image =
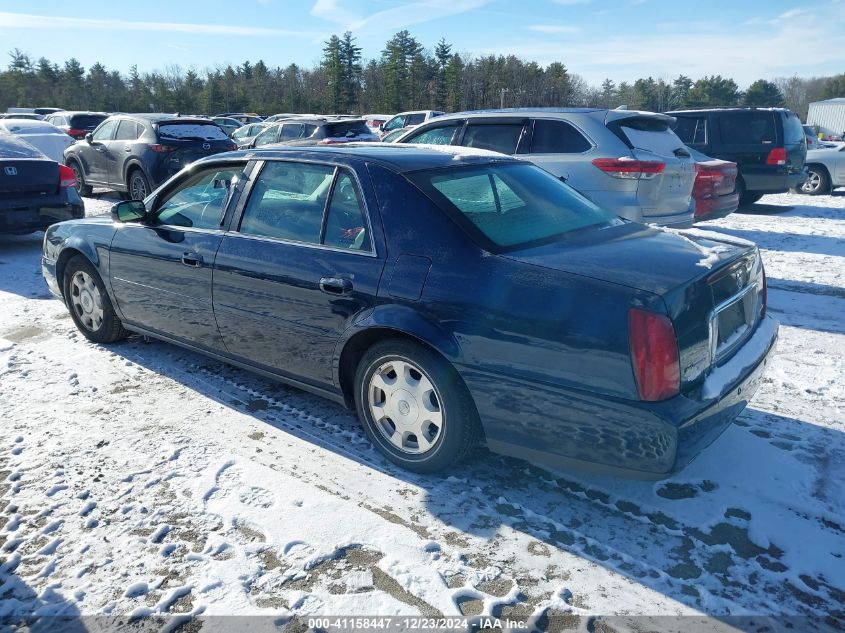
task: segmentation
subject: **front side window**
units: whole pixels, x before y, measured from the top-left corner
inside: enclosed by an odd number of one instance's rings
[[[456,131],[462,126],[462,122],[451,125],[428,129],[421,132],[406,141],[407,143],[420,144],[424,144],[447,145],[451,144]]]
[[[159,224],[202,229],[219,229],[225,207],[230,195],[242,171],[242,166],[207,169],[192,175],[165,198],[156,211],[156,217]]]
[[[405,122],[405,117],[401,115],[397,115],[384,124],[381,129],[384,132],[406,127]]]
[[[523,124],[506,124],[468,125],[462,141],[463,146],[489,150],[511,155],[516,154],[517,146],[523,130]]]
[[[100,142],[107,141],[111,139],[114,130],[118,124],[118,120],[110,120],[101,125],[93,134],[93,140]]]
[[[256,137],[255,142],[256,147],[263,145],[274,143],[276,142],[279,129],[280,126],[274,125],[264,130]]]
[[[550,174],[535,166],[523,164],[497,165],[492,164],[476,167],[458,167],[418,172],[410,175],[410,180],[490,250],[509,250],[554,241],[569,233],[592,226],[609,225],[623,222],[614,215],[598,207]]]
[[[240,232],[246,234],[319,244],[323,215],[334,174],[334,166],[287,162],[267,162],[252,190],[240,224]]]

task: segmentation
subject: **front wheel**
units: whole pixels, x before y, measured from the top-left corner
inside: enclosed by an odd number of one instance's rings
[[[403,340],[388,340],[375,345],[366,352],[360,362],[355,377],[355,399],[358,415],[372,443],[393,462],[409,470],[422,473],[438,472],[460,462],[474,449],[480,438],[480,425],[474,402],[458,374],[443,358],[422,345]]]
[[[64,281],[64,297],[75,324],[85,337],[94,342],[101,343],[110,343],[127,337],[128,333],[117,316],[99,274],[90,262],[82,256],[72,257],[65,268]]]
[[[830,187],[830,181],[827,172],[822,168],[813,166],[808,168],[808,179],[801,187],[801,192],[810,195],[821,195],[827,193]]]

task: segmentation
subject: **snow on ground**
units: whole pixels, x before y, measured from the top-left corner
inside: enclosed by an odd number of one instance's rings
[[[655,483],[549,471],[482,451],[469,463],[444,477],[413,475],[393,467],[371,448],[353,414],[336,405],[164,343],[133,339],[108,347],[93,345],[77,333],[63,305],[49,296],[39,271],[41,234],[0,239],[0,618],[19,615],[265,614],[281,622],[313,615],[524,615],[557,614],[563,628],[624,630],[624,622],[596,629],[591,616],[708,614],[725,620],[726,615],[798,616],[818,620],[845,616],[845,367],[845,194],[820,197],[768,196],[750,210],[700,227],[756,241],[762,247],[768,274],[770,311],[783,322],[778,353],[753,403],[710,448],[676,477]],[[107,213],[114,196],[85,200],[89,214]]]

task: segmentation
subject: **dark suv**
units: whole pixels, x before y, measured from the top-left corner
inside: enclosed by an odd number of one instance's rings
[[[804,168],[807,149],[805,136],[800,120],[795,113],[783,108],[724,108],[666,112],[677,119],[674,130],[685,144],[709,156],[737,163],[739,172],[736,185],[741,204],[749,204],[758,201],[764,194],[781,193],[800,186],[807,178]]]
[[[75,139],[83,139],[87,134],[91,132],[110,115],[102,112],[75,112],[62,111],[45,116],[44,120],[60,129]]]
[[[65,164],[75,173],[79,195],[90,195],[93,186],[102,187],[126,193],[133,199],[143,199],[159,184],[197,159],[213,154],[236,149],[236,145],[220,127],[208,119],[187,117],[169,114],[130,114],[109,117],[82,141],[69,146],[64,153]]]

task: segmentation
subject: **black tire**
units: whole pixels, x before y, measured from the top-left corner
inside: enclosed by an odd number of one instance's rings
[[[102,280],[93,265],[84,256],[78,255],[70,259],[65,268],[63,283],[63,296],[75,324],[82,334],[91,341],[98,343],[110,343],[124,339],[129,335],[116,314]],[[102,319],[99,325],[90,324],[86,323],[86,314],[83,307],[84,302],[79,302],[83,305],[76,305],[75,300],[79,295],[74,286],[74,279],[78,272],[88,276],[99,293],[99,300],[102,311]]]
[[[136,167],[130,171],[127,181],[127,187],[128,199],[133,200],[142,200],[148,196],[151,190],[147,179],[142,170]]]
[[[740,206],[750,205],[756,202],[761,198],[763,194],[747,191],[743,178],[740,176],[736,182],[736,191],[739,195],[739,202]]]
[[[73,172],[76,178],[77,183],[75,188],[80,197],[86,197],[91,196],[93,189],[90,185],[85,184],[83,172],[79,163],[75,160],[71,160],[66,164]]]
[[[369,348],[359,362],[354,381],[356,409],[360,420],[371,442],[391,461],[408,470],[420,473],[431,473],[444,470],[461,462],[475,449],[481,438],[481,427],[476,408],[471,396],[462,380],[452,366],[435,352],[419,344],[401,339],[389,339],[378,343]],[[418,367],[432,384],[437,406],[442,416],[442,424],[429,449],[421,453],[410,453],[395,446],[380,427],[392,424],[387,416],[380,421],[376,420],[370,409],[371,379],[383,367],[397,361],[409,363]]]
[[[824,167],[817,165],[810,165],[808,169],[809,176],[807,182],[801,186],[800,191],[802,193],[813,196],[826,194],[830,192],[830,178],[828,172]]]

